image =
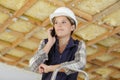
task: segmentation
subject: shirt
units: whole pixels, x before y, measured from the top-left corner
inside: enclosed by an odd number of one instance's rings
[[[35,55],[31,58],[30,63],[30,67],[32,71],[36,71],[38,70],[38,66],[42,63],[44,63],[48,65],[62,64],[60,65],[65,66],[75,69],[73,68],[78,69],[83,69],[86,63],[86,53],[85,49],[86,51],[85,43],[83,41],[73,40],[71,37],[70,39],[67,46],[66,46],[65,50],[61,53],[59,53],[58,48],[58,41],[57,39],[55,43],[49,52],[48,55],[42,50],[47,42],[47,40],[42,40],[41,44],[39,46],[38,50]],[[57,75],[56,80],[77,80],[77,75],[79,74],[75,72],[70,70],[65,69],[65,72],[59,72]],[[50,73],[44,73],[42,77],[42,80],[50,80],[52,73],[53,72],[48,72]]]

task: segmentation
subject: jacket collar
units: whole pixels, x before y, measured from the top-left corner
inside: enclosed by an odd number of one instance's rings
[[[78,44],[75,44],[74,40],[71,36],[70,38],[66,47],[66,48],[70,48],[76,46]],[[57,38],[55,45],[56,44],[57,47],[59,43]]]
[[[69,41],[66,48],[70,48],[76,46],[76,45],[72,37],[70,37]]]

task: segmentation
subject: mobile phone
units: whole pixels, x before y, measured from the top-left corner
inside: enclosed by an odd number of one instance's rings
[[[51,31],[51,35],[53,38],[56,34],[55,33],[55,29],[53,27],[53,30]]]

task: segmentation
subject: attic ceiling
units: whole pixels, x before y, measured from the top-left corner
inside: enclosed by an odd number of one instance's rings
[[[79,40],[83,39],[86,43],[87,49],[87,64],[85,68],[85,71],[89,74],[90,78],[90,80],[120,80],[120,1],[118,0],[0,0],[0,62],[8,64],[22,68],[28,68],[28,62],[30,59],[35,53],[41,40],[47,38],[46,30],[50,27],[51,27],[49,20],[49,16],[57,7],[64,6],[68,7],[73,10],[76,15],[77,19],[79,23],[77,28],[73,35],[74,38]],[[83,79],[82,75],[80,73],[78,79],[78,80]]]

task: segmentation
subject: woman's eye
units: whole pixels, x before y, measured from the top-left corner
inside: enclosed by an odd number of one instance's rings
[[[62,23],[66,23],[64,20]]]
[[[67,22],[64,21],[60,23],[62,23],[63,24]],[[56,21],[54,24],[58,24]]]

